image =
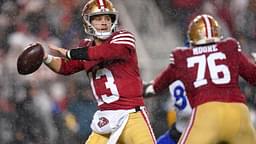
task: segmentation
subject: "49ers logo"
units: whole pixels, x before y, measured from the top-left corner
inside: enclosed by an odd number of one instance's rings
[[[104,117],[100,117],[99,120],[99,122],[97,124],[100,128],[108,124],[109,122],[109,120],[108,119]]]

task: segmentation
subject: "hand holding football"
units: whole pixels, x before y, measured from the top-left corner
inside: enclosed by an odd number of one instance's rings
[[[30,74],[36,71],[41,65],[43,61],[44,57],[44,50],[41,44],[39,43],[32,43],[34,44],[30,44],[19,56],[17,60],[17,69],[19,74],[25,75]]]

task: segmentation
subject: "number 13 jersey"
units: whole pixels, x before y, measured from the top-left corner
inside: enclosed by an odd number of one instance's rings
[[[88,54],[88,60],[62,60],[62,63],[60,73],[65,74],[70,74],[85,70],[88,75],[93,93],[97,101],[99,109],[104,110],[131,109],[137,106],[144,106],[144,103],[142,95],[143,93],[143,87],[142,82],[139,71],[137,56],[135,46],[135,39],[133,34],[124,30],[114,32],[114,33],[99,46],[95,46],[94,42],[88,39],[86,39],[80,42],[80,47],[87,48]]]

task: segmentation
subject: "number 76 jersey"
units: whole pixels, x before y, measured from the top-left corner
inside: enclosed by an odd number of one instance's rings
[[[154,81],[154,85],[153,86],[155,91],[159,92],[168,87],[168,85],[177,80],[183,81],[186,88],[188,98],[192,107],[211,101],[228,102],[245,102],[245,97],[242,93],[239,87],[238,81],[240,76],[242,77],[251,84],[254,85],[256,84],[256,66],[252,59],[247,58],[241,51],[239,43],[234,39],[228,38],[218,43],[207,45],[190,48],[177,48],[173,50],[170,56],[171,64],[159,74]]]

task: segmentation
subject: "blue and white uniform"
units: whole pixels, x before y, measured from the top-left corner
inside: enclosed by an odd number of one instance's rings
[[[169,86],[170,98],[171,100],[170,107],[174,107],[176,112],[176,123],[172,126],[170,130],[169,130],[158,138],[157,140],[157,144],[176,144],[181,134],[186,127],[190,117],[192,110],[187,97],[186,94],[185,87],[182,81],[178,80],[174,82]]]

